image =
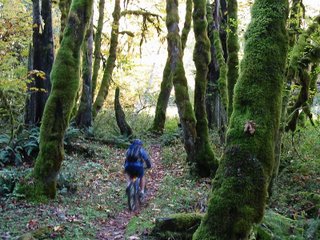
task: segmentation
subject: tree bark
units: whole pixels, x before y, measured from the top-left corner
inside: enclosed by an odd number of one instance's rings
[[[42,196],[49,198],[54,198],[56,194],[56,179],[60,169],[64,154],[63,143],[63,138],[65,131],[68,126],[71,112],[79,86],[80,62],[80,49],[84,38],[86,26],[91,17],[93,0],[73,0],[71,6],[69,15],[61,46],[58,51],[56,59],[54,63],[51,75],[52,83],[52,91],[47,102],[44,113],[43,120],[40,131],[40,151],[36,161],[34,170],[35,186],[33,190],[33,196],[39,198]]]
[[[116,57],[116,52],[118,43],[119,27],[119,21],[121,16],[120,13],[121,10],[120,5],[120,0],[115,0],[115,5],[113,15],[113,23],[112,25],[111,36],[109,54],[102,81],[97,97],[93,105],[93,117],[95,118],[98,113],[102,107],[107,96],[108,95],[109,87],[111,83],[112,76],[115,65]]]
[[[194,104],[196,120],[196,129],[197,135],[195,143],[195,170],[199,176],[206,177],[211,175],[209,174],[214,174],[218,166],[218,162],[214,155],[212,148],[209,141],[207,116],[205,106],[205,97],[207,81],[208,65],[210,62],[210,43],[207,32],[206,4],[206,0],[194,0],[194,10],[193,15],[194,31],[196,42],[193,54],[193,58],[196,67],[195,86],[195,93]]]
[[[173,85],[172,80],[172,76],[170,68],[170,62],[169,55],[163,72],[163,76],[161,86],[160,93],[158,98],[156,107],[155,116],[151,130],[157,133],[162,133],[164,129],[165,122],[166,116],[166,110],[168,105],[169,99]],[[184,51],[186,44],[189,32],[190,32],[192,16],[192,0],[187,0],[186,5],[186,12],[184,26],[182,32],[181,38],[182,52]]]
[[[75,119],[76,125],[80,128],[87,129],[92,126],[92,95],[91,97],[92,91],[91,89],[92,85],[92,64],[93,42],[93,17],[90,22],[90,25],[87,30],[85,40],[83,43],[82,50],[83,57],[82,64],[82,77],[83,81],[82,88],[82,93],[79,108]]]
[[[267,191],[274,165],[274,147],[276,135],[279,125],[281,106],[281,97],[288,43],[287,39],[286,24],[288,4],[287,0],[256,0],[252,9],[252,20],[247,30],[244,55],[241,65],[241,74],[235,87],[234,106],[227,135],[227,142],[225,151],[215,178],[213,182],[213,188],[209,202],[208,211],[193,237],[194,240],[200,239],[204,240],[213,239],[226,240],[247,239],[253,225],[260,222],[263,216],[267,198]]]
[[[227,23],[229,31],[227,33],[227,50],[228,54],[227,63],[227,105],[227,109],[228,117],[229,119],[233,110],[233,93],[235,84],[238,78],[239,63],[238,56],[239,46],[238,39],[238,35],[237,31],[238,29],[237,24],[238,26],[237,9],[238,9],[237,0],[228,0],[228,12]]]
[[[190,164],[194,164],[195,148],[194,144],[196,137],[196,122],[193,109],[190,100],[188,90],[188,86],[182,59],[183,53],[182,55],[181,39],[179,33],[179,28],[178,24],[179,20],[178,9],[178,0],[166,0],[166,11],[167,15],[166,24],[168,30],[168,34],[167,38],[168,42],[168,50],[169,60],[172,77],[175,93],[179,116],[182,128],[183,129],[184,145],[187,155],[187,160]]]
[[[104,18],[104,14],[105,0],[100,0],[99,3],[99,15],[97,29],[95,34],[94,45],[94,62],[93,66],[92,83],[92,101],[93,103],[94,95],[95,93],[97,80],[100,67],[101,57],[101,48],[102,34],[103,22]]]
[[[120,91],[119,87],[117,87],[115,93],[115,98],[114,105],[116,118],[117,124],[120,130],[121,135],[128,137],[132,136],[132,130],[128,123],[127,123],[125,118],[125,114],[120,103],[119,97],[120,93]]]
[[[51,87],[50,74],[52,67],[54,59],[53,33],[52,28],[52,17],[51,0],[33,0],[33,51],[32,70],[43,71],[45,74],[44,78],[38,74],[34,74],[34,82],[29,85],[29,87],[33,87],[37,90],[29,89],[30,97],[27,101],[27,106],[28,110],[25,115],[25,124],[31,126],[36,125],[40,125],[45,105],[50,92]]]

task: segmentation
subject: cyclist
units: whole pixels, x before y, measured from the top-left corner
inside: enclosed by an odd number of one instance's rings
[[[125,172],[126,172],[130,180],[134,177],[139,177],[140,179],[140,195],[142,199],[144,196],[144,192],[146,181],[144,175],[144,161],[146,164],[147,168],[151,168],[151,162],[147,152],[146,151],[142,146],[143,144],[141,140],[137,139],[135,139],[129,147],[126,153],[126,157],[124,165]],[[129,185],[130,181],[128,181]]]

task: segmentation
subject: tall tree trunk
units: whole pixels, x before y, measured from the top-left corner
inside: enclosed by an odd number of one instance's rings
[[[49,95],[51,87],[50,74],[52,67],[54,59],[53,33],[52,28],[52,17],[51,0],[34,0],[33,3],[33,58],[32,62],[33,64],[32,69],[34,70],[43,71],[45,74],[45,78],[44,78],[38,74],[34,74],[34,81],[33,86],[38,89],[35,91],[31,91],[31,95],[29,100],[27,102],[28,106],[26,107],[29,109],[33,109],[26,112],[25,119],[25,123],[28,125],[40,125],[44,109],[45,104]]]
[[[109,54],[102,81],[97,97],[93,105],[93,118],[94,116],[95,118],[99,111],[102,107],[107,96],[108,95],[109,87],[111,83],[112,76],[115,65],[116,58],[116,54],[118,42],[119,29],[120,11],[121,11],[120,4],[120,0],[115,0],[115,5],[113,14],[113,23],[112,25],[111,36]]]
[[[166,24],[168,31],[167,42],[168,40],[168,50],[169,60],[173,83],[175,92],[176,102],[181,123],[183,131],[184,141],[184,146],[187,153],[187,160],[190,164],[194,164],[195,148],[194,144],[196,137],[196,125],[194,113],[190,100],[188,92],[188,86],[182,59],[183,55],[182,53],[181,40],[179,33],[179,28],[178,24],[179,20],[178,9],[178,0],[166,0],[166,14],[167,12]]]
[[[120,130],[121,135],[128,137],[132,136],[132,130],[128,123],[127,123],[125,118],[125,114],[121,106],[119,96],[120,98],[120,91],[119,87],[117,87],[115,92],[115,96],[114,105],[116,118],[117,124]]]
[[[101,57],[101,48],[102,34],[103,22],[104,18],[104,14],[105,0],[100,0],[99,3],[99,15],[97,29],[95,34],[94,45],[94,62],[93,66],[92,83],[92,102],[93,102],[95,90],[96,90],[96,85],[99,71],[100,67]]]
[[[256,0],[252,9],[252,20],[247,30],[244,57],[241,64],[241,71],[239,79],[235,87],[234,106],[227,135],[227,145],[216,176],[213,182],[213,188],[209,202],[208,211],[193,237],[194,240],[199,239],[204,240],[213,239],[226,240],[247,239],[253,225],[260,222],[263,216],[267,198],[267,191],[274,165],[274,143],[279,125],[281,105],[281,97],[288,43],[287,41],[286,24],[288,4],[287,0]]]
[[[227,123],[226,105],[222,101],[222,97],[220,93],[219,89],[221,89],[221,82],[226,82],[226,65],[225,61],[226,57],[226,33],[225,28],[220,26],[225,26],[226,19],[226,4],[224,0],[216,0],[214,6],[214,12],[212,9],[212,4],[207,4],[208,33],[211,44],[211,61],[209,65],[209,69],[207,79],[206,107],[208,118],[208,124],[209,128],[217,128],[219,132],[220,140],[223,143],[225,140],[225,134]]]
[[[65,27],[67,23],[68,14],[70,9],[70,7],[72,0],[60,0],[59,3],[59,8],[61,13],[60,22],[60,43],[61,43],[63,36]]]
[[[93,19],[92,17],[90,25],[87,30],[85,40],[82,47],[83,51],[82,52],[83,56],[82,65],[82,80],[83,78],[82,93],[80,103],[76,118],[75,117],[76,125],[81,128],[87,129],[92,126],[92,98],[91,94],[92,94],[91,88],[92,84],[92,64],[93,42]]]
[[[229,119],[233,110],[233,93],[235,84],[238,78],[238,72],[239,66],[238,54],[239,48],[237,28],[238,23],[237,12],[238,7],[237,0],[228,0],[228,27],[229,31],[227,33],[227,50],[228,54],[227,63],[227,100],[227,109],[228,117]]]
[[[170,95],[173,85],[172,80],[172,76],[170,68],[170,61],[169,55],[164,69],[160,92],[157,102],[154,121],[151,130],[155,132],[162,133],[164,129],[165,122],[166,116],[166,111],[168,104]],[[192,0],[187,0],[186,5],[186,12],[184,26],[182,32],[181,38],[182,52],[184,51],[186,44],[189,32],[190,32],[192,16]]]
[[[43,196],[50,198],[54,198],[56,194],[56,179],[60,169],[64,154],[63,143],[63,138],[65,131],[68,126],[71,112],[79,86],[80,72],[80,51],[86,30],[86,26],[90,20],[92,11],[93,0],[73,0],[71,6],[70,12],[63,38],[54,63],[51,75],[52,83],[52,91],[47,102],[44,113],[43,120],[40,131],[40,151],[36,161],[34,171],[35,183],[34,196],[39,198]]]
[[[197,135],[195,143],[195,169],[199,176],[206,177],[215,172],[218,166],[218,162],[214,155],[212,148],[209,141],[208,132],[208,124],[205,106],[205,97],[207,81],[208,65],[210,62],[210,42],[208,38],[207,29],[206,6],[206,0],[194,0],[193,23],[194,21],[194,31],[196,42],[193,54],[193,58],[196,67],[195,86],[195,93],[194,104],[196,120],[196,129]]]

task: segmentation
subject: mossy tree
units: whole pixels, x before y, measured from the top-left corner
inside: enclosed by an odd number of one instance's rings
[[[312,77],[312,72],[309,70],[319,65],[320,59],[320,46],[316,43],[316,39],[320,39],[320,15],[314,18],[314,22],[304,31],[299,35],[298,39],[291,52],[291,56],[288,69],[288,77],[291,78],[286,80],[300,85],[300,90],[298,96],[295,100],[293,105],[288,107],[288,121],[286,126],[286,130],[294,132],[296,128],[300,113],[302,113],[298,111],[301,109],[303,113],[307,115],[312,124],[313,122],[309,104],[310,100],[310,90],[315,89],[316,79]]]
[[[208,130],[208,124],[205,103],[205,98],[207,82],[208,66],[211,60],[210,49],[210,43],[207,32],[206,4],[206,0],[196,0],[198,1],[193,1],[194,5],[193,17],[194,29],[194,33],[196,41],[193,56],[196,69],[195,84],[195,89],[194,108],[196,119],[196,129],[197,135],[195,143],[195,150],[196,152],[194,161],[195,165],[195,169],[198,173],[199,176],[209,176],[210,174],[215,172],[218,166],[218,162],[214,155],[212,148],[209,141]]]
[[[227,92],[227,109],[228,117],[230,118],[233,108],[233,93],[235,84],[238,78],[239,63],[238,54],[239,49],[238,36],[237,29],[238,31],[238,20],[237,15],[238,13],[237,8],[238,10],[237,0],[228,0],[227,3],[228,14],[227,15],[227,24],[228,28],[227,35],[227,56],[228,54],[227,61],[227,86],[226,84]]]
[[[286,22],[288,11],[288,0],[256,0],[252,9],[252,19],[246,33],[244,57],[241,63],[241,72],[235,87],[233,109],[227,133],[226,148],[213,183],[213,189],[209,201],[208,211],[192,239],[215,239],[224,240],[247,239],[253,225],[260,222],[263,216],[267,198],[267,190],[271,177],[274,165],[274,148],[276,133],[279,127],[281,104],[281,97],[288,46],[286,27]]]
[[[214,128],[218,129],[221,143],[225,141],[225,133],[227,124],[226,101],[226,63],[226,28],[225,30],[227,13],[226,2],[223,0],[215,0],[213,4],[207,4],[208,33],[211,45],[211,61],[209,65],[209,69],[207,79],[206,108],[209,128]]]
[[[182,51],[181,39],[179,33],[179,29],[178,0],[166,0],[166,12],[167,16],[166,20],[166,24],[168,31],[167,39],[168,43],[168,53],[169,57],[171,74],[175,92],[176,102],[178,108],[178,112],[183,131],[184,145],[185,149],[187,153],[187,160],[190,164],[194,163],[195,148],[196,130],[196,122],[194,112],[190,100],[188,90],[188,86],[182,59],[183,56]]]
[[[85,39],[82,45],[82,89],[80,103],[75,119],[76,125],[80,128],[87,130],[92,126],[92,95],[91,97],[92,91],[92,64],[93,42],[93,18],[92,18],[89,26],[86,33]]]
[[[163,73],[160,91],[157,102],[156,107],[155,115],[153,123],[151,130],[157,133],[163,133],[165,123],[167,106],[168,106],[169,99],[173,85],[172,80],[172,76],[170,66],[169,53],[168,56]],[[190,30],[191,26],[192,14],[192,0],[186,0],[186,10],[184,26],[182,30],[181,37],[182,54],[184,51]]]
[[[109,54],[103,76],[100,89],[99,90],[95,101],[93,105],[93,117],[95,117],[98,113],[100,109],[101,109],[108,94],[109,88],[111,83],[113,71],[115,66],[117,48],[118,44],[119,26],[119,22],[121,15],[120,16],[121,9],[120,4],[120,0],[115,0],[115,4],[113,14],[113,21],[112,26],[110,43]]]
[[[63,35],[64,30],[67,22],[68,15],[70,8],[70,7],[72,0],[60,0],[59,3],[59,7],[61,15],[60,20],[60,42],[62,41]]]
[[[56,196],[56,179],[60,169],[64,154],[63,145],[63,138],[66,128],[68,127],[71,111],[74,105],[75,98],[79,88],[80,70],[80,53],[81,47],[85,34],[87,25],[91,17],[93,0],[73,0],[71,6],[68,19],[61,44],[56,57],[51,74],[52,86],[52,90],[45,107],[40,133],[40,151],[36,161],[34,171],[35,185],[33,190],[26,193],[38,198],[42,196],[53,198]]]
[[[51,87],[50,74],[54,59],[53,31],[52,26],[52,8],[50,0],[33,0],[33,26],[32,55],[29,61],[30,61],[29,70],[34,70],[36,74],[33,74],[33,81],[28,86],[30,95],[27,100],[26,104],[25,123],[30,126],[36,125],[40,125],[45,105],[49,95]],[[38,70],[44,72],[44,75],[38,74]]]
[[[94,60],[92,78],[92,99],[94,99],[94,95],[95,93],[97,80],[100,67],[101,59],[101,48],[102,32],[104,16],[104,14],[105,0],[100,0],[99,3],[99,15],[97,27],[95,35],[94,44]]]

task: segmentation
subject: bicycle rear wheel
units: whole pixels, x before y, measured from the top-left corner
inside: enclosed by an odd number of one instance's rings
[[[134,211],[138,209],[139,207],[139,181],[137,180],[135,181],[130,183],[130,186],[129,184],[127,192],[128,200],[128,206],[130,211]]]

